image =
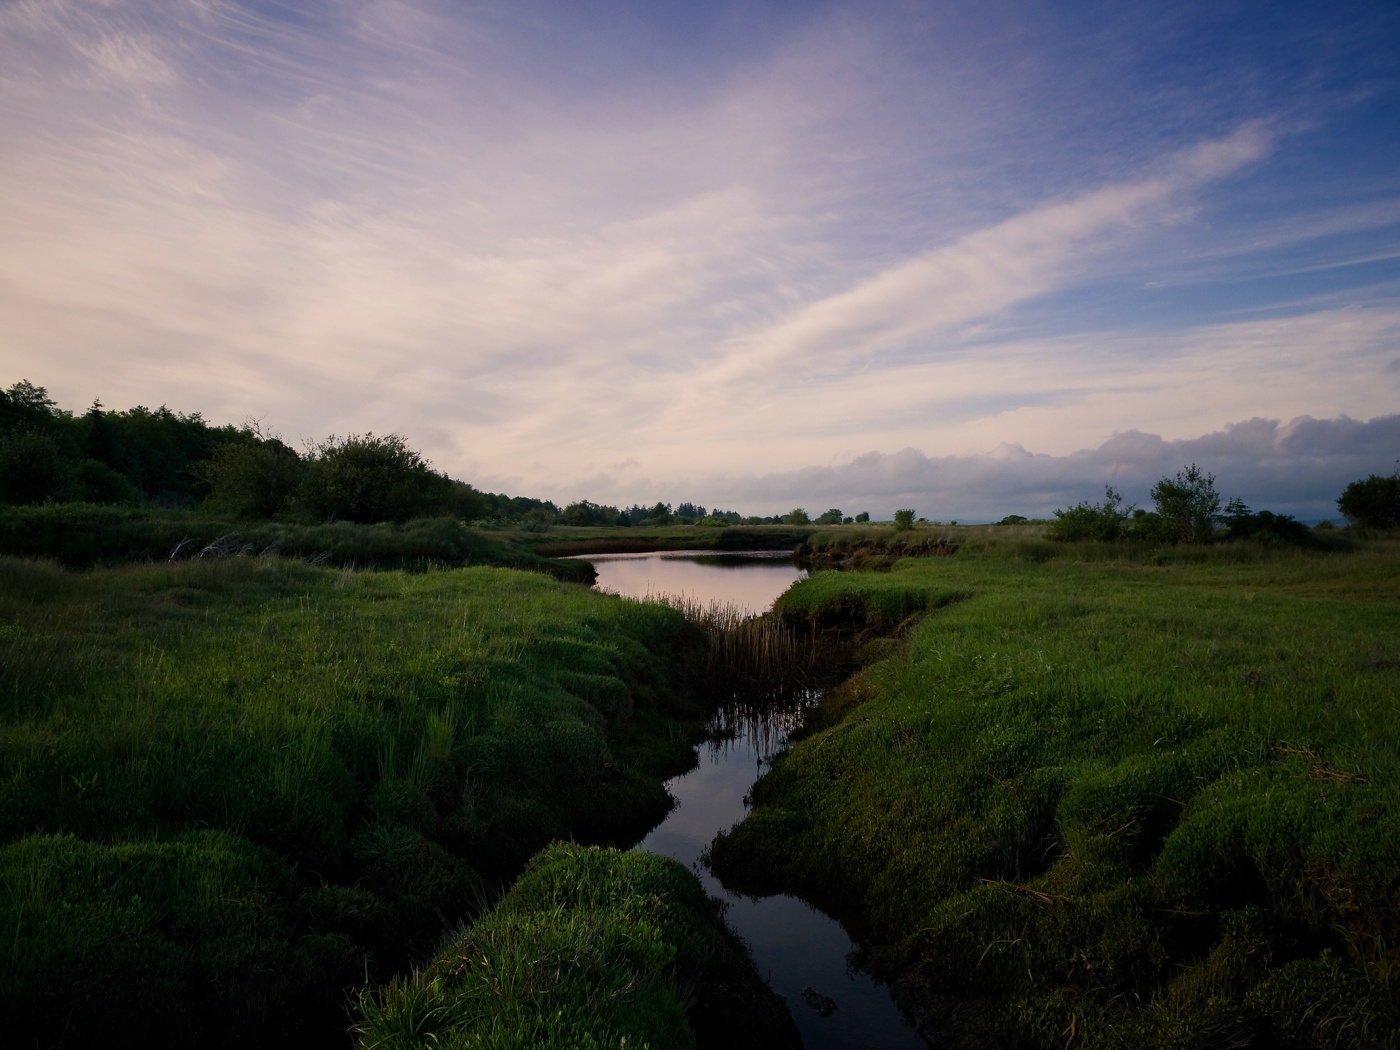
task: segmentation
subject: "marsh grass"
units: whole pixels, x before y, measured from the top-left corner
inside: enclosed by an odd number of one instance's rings
[[[279,558],[225,557],[127,566],[79,574],[48,563],[0,558],[0,936],[0,1015],[14,1044],[123,1045],[317,1041],[344,1030],[340,990],[387,975],[431,951],[442,935],[552,838],[628,842],[670,807],[661,780],[689,765],[706,713],[676,687],[682,668],[703,659],[703,639],[674,609],[621,601],[540,575],[487,567],[420,573],[317,568]]]
[[[862,671],[858,701],[846,703],[836,723],[803,739],[755,786],[753,813],[711,849],[716,868],[751,885],[766,884],[861,909],[905,978],[958,998],[969,1030],[996,1045],[1394,1046],[1400,867],[1400,677],[1400,550],[1388,543],[1336,555],[1235,545],[1151,553],[1081,549],[1027,554],[1022,538],[937,559],[907,559],[885,574],[819,573],[784,595],[779,608],[814,623],[852,623],[859,614],[904,627],[903,641]]]

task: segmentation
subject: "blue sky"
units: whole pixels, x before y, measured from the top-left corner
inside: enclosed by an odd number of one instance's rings
[[[7,381],[29,377],[70,407],[164,403],[223,422],[259,418],[293,442],[353,431],[399,431],[446,471],[496,491],[604,502],[691,500],[754,512],[834,506],[884,515],[900,504],[942,520],[1042,514],[1115,485],[1141,503],[1154,479],[1195,460],[1253,505],[1324,518],[1347,480],[1396,467],[1400,435],[1400,11],[1385,3],[533,3],[8,0],[0,8],[0,359]]]

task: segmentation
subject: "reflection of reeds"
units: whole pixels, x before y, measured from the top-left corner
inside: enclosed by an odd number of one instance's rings
[[[771,752],[800,723],[803,712],[817,700],[816,675],[818,650],[815,632],[797,632],[770,613],[756,616],[741,607],[729,603],[668,595],[654,599],[679,611],[705,631],[709,641],[706,674],[719,705],[710,725],[716,739],[744,738],[761,753]]]

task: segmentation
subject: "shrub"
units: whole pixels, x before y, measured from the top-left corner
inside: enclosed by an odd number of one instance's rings
[[[209,461],[201,465],[200,474],[211,485],[211,492],[204,504],[211,509],[240,518],[269,518],[285,508],[296,493],[302,479],[303,463],[296,452],[277,438],[262,440],[252,438],[247,442],[231,442],[217,448]]]
[[[915,510],[911,509],[899,509],[895,511],[894,519],[896,529],[900,531],[907,531],[912,529],[914,525]]]
[[[446,511],[453,495],[453,481],[431,469],[429,463],[398,434],[379,436],[370,433],[338,439],[331,437],[314,448],[300,490],[301,501],[314,515],[325,520],[343,519],[363,524],[384,521],[401,522]]]
[[[1051,539],[1061,541],[1090,540],[1112,541],[1120,538],[1126,534],[1128,520],[1134,508],[1123,506],[1121,496],[1110,486],[1105,486],[1105,501],[1101,504],[1091,504],[1087,500],[1065,510],[1058,509],[1054,512],[1056,520],[1051,524],[1048,535]]]
[[[1384,477],[1373,474],[1364,479],[1351,482],[1337,501],[1338,508],[1351,525],[1369,528],[1389,528],[1400,526],[1400,471],[1390,476]]]
[[[1223,519],[1225,527],[1225,537],[1229,539],[1247,539],[1286,543],[1305,547],[1317,545],[1318,541],[1309,528],[1290,515],[1281,515],[1265,510],[1253,513],[1241,500],[1235,499],[1228,504]]]
[[[870,520],[870,513],[866,510],[855,515],[855,523],[868,523]]]
[[[782,523],[793,525],[804,525],[809,524],[811,519],[805,509],[799,507],[792,510],[782,517]]]
[[[842,512],[838,509],[832,508],[820,515],[815,521],[816,524],[823,525],[834,525],[841,524],[843,517]]]
[[[1214,475],[1202,472],[1194,463],[1170,479],[1163,476],[1153,488],[1151,494],[1166,537],[1175,542],[1205,543],[1213,539],[1219,519],[1220,497],[1214,486]]]

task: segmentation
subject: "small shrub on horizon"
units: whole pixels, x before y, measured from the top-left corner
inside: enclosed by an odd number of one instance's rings
[[[1084,501],[1065,510],[1057,509],[1048,534],[1050,539],[1060,541],[1093,540],[1113,541],[1121,538],[1127,534],[1129,521],[1135,508],[1123,505],[1121,495],[1110,486],[1105,486],[1105,501],[1099,505]]]

